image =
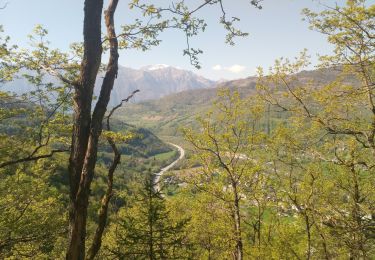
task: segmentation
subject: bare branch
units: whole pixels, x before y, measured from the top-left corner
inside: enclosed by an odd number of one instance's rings
[[[69,84],[67,85],[77,86],[78,84],[78,82],[72,81],[63,76],[62,74],[55,70],[49,67],[42,65],[40,65],[42,69],[46,71],[50,75],[55,77],[62,81],[64,83]]]
[[[55,149],[50,152],[51,153],[39,155],[33,155],[35,154],[33,151],[32,155],[28,156],[24,158],[19,159],[0,163],[0,168],[3,168],[7,166],[14,165],[20,163],[33,161],[37,161],[41,159],[48,158],[52,157],[55,153],[67,152],[71,150],[67,149]]]

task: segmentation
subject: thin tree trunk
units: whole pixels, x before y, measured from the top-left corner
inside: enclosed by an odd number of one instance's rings
[[[153,220],[155,216],[154,217],[153,203],[152,198],[153,200],[153,187],[150,187],[149,191],[148,189],[149,203],[149,211],[148,215],[149,235],[149,258],[150,260],[154,260],[155,259],[154,250],[154,232],[153,228],[154,222]],[[153,180],[152,176],[150,176],[150,180],[148,180],[150,183],[150,185],[153,185]]]
[[[234,198],[234,213],[235,229],[236,249],[236,251],[235,256],[236,260],[242,260],[243,258],[243,247],[241,231],[241,221],[240,212],[239,199],[240,201],[238,194],[237,187],[235,184],[231,186],[233,186]]]
[[[110,56],[106,74],[103,83],[100,95],[102,98],[103,103],[100,105],[106,108],[108,104],[110,93],[113,87],[115,78],[116,78],[118,69],[118,43],[114,27],[114,14],[117,8],[118,0],[111,0],[105,14],[105,22],[107,30],[107,35],[110,45]],[[101,208],[99,212],[98,225],[90,249],[89,248],[87,259],[91,260],[95,258],[100,249],[102,241],[102,237],[107,220],[109,202],[112,196],[113,182],[113,175],[116,168],[120,161],[121,155],[116,146],[114,141],[110,138],[106,138],[114,153],[114,159],[108,171],[107,191],[102,200]],[[109,123],[110,117],[117,108],[121,106],[122,102],[121,101],[120,105],[113,109],[107,119],[107,130],[110,131],[110,125]],[[97,109],[97,105],[95,108],[94,115]]]
[[[102,131],[102,123],[107,107],[118,69],[118,45],[114,27],[113,16],[117,6],[118,0],[114,0],[110,1],[108,9],[106,12],[105,19],[110,47],[110,56],[98,101],[91,117],[91,110],[92,96],[96,78],[100,64],[102,51],[101,30],[101,14],[103,7],[103,0],[85,0],[85,7],[84,36],[84,47],[85,49],[81,72],[81,86],[77,87],[75,95],[75,127],[72,140],[72,153],[69,167],[70,173],[71,202],[72,208],[70,216],[71,230],[67,259],[85,259],[85,248],[86,228],[88,201],[90,193],[90,186],[94,175],[94,171],[97,158],[98,141]],[[87,125],[90,126],[87,132]]]
[[[321,230],[320,231],[319,225],[316,225],[320,236],[322,240],[322,247],[323,245],[325,259],[328,260],[330,259],[330,255],[328,249],[325,237]]]
[[[108,172],[107,189],[106,193],[102,199],[101,206],[99,212],[98,221],[98,225],[90,248],[86,259],[93,260],[99,251],[101,247],[102,241],[102,237],[106,224],[107,220],[109,203],[112,196],[113,184],[113,178],[114,172],[117,166],[120,162],[121,155],[118,150],[113,140],[108,140],[114,152],[114,158]]]
[[[95,258],[101,247],[102,241],[102,237],[106,224],[107,220],[109,203],[112,196],[113,184],[113,176],[116,169],[119,163],[120,163],[121,155],[113,139],[108,136],[107,140],[113,151],[114,157],[110,167],[108,171],[107,189],[105,194],[102,199],[98,217],[98,224],[90,249],[89,248],[87,259],[91,260]],[[110,112],[106,120],[107,130],[111,132],[110,123],[110,119],[113,114],[117,109],[121,107],[124,102],[128,102],[139,90],[135,90],[134,92],[125,99],[122,100],[120,104],[114,107]]]
[[[304,213],[306,229],[307,241],[307,253],[306,258],[307,260],[311,259],[311,229],[310,220],[308,215],[306,211]]]
[[[79,83],[75,86],[74,103],[74,115],[73,119],[74,123],[72,138],[71,152],[69,162],[70,205],[69,214],[70,229],[69,238],[69,244],[66,257],[68,259],[84,259],[85,255],[85,247],[86,225],[88,196],[77,199],[77,195],[89,139],[91,119],[91,108],[93,91],[97,74],[100,66],[102,50],[101,39],[101,16],[103,5],[103,0],[86,0],[84,4],[84,27],[83,31],[84,37],[84,54],[81,66],[81,73]]]

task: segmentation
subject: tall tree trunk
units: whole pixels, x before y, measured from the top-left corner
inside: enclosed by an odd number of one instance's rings
[[[154,187],[152,187],[152,186],[154,182],[153,177],[154,176],[150,175],[150,179],[148,180],[150,184],[151,187],[149,187],[148,194],[149,204],[148,213],[149,239],[148,237],[149,254],[149,258],[150,260],[154,260],[155,259],[154,246],[154,232],[153,228],[154,224],[154,213],[155,215],[153,204],[153,193]]]
[[[236,260],[242,260],[243,258],[243,247],[241,230],[241,226],[240,207],[239,202],[240,200],[239,195],[237,190],[237,186],[235,183],[231,186],[233,187],[234,197],[234,213],[235,231],[236,249],[235,256]]]
[[[85,259],[85,249],[86,227],[88,203],[90,192],[90,186],[93,179],[95,166],[97,158],[98,143],[100,135],[102,131],[102,122],[106,111],[110,96],[118,70],[118,44],[114,28],[113,16],[117,6],[118,0],[111,0],[105,15],[105,19],[110,47],[110,56],[98,101],[91,116],[91,108],[93,91],[101,60],[102,49],[101,30],[101,15],[103,7],[103,0],[86,0],[84,11],[85,15],[84,24],[84,55],[81,67],[81,74],[80,85],[76,87],[75,97],[74,95],[75,106],[74,125],[72,141],[72,150],[70,158],[69,170],[70,178],[70,197],[71,201],[70,218],[70,233],[69,246],[66,259]]]
[[[69,245],[66,257],[68,259],[84,259],[85,249],[86,223],[88,198],[81,197],[78,201],[77,195],[89,139],[90,133],[92,99],[95,82],[101,61],[102,50],[101,37],[101,17],[103,5],[103,0],[86,0],[84,4],[84,27],[83,31],[84,39],[84,55],[82,60],[79,84],[75,86],[74,103],[74,124],[72,136],[72,144],[69,162],[70,205],[69,216],[70,227],[69,240]]]
[[[307,240],[307,247],[306,258],[307,260],[311,259],[312,248],[311,237],[311,226],[309,217],[307,211],[305,210],[303,214],[304,214],[306,230]]]

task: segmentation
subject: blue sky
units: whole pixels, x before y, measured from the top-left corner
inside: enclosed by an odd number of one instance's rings
[[[205,18],[208,24],[207,30],[192,40],[192,47],[198,47],[205,52],[199,57],[203,68],[198,71],[191,66],[187,57],[182,55],[182,51],[185,47],[185,39],[183,34],[172,30],[161,34],[162,43],[158,46],[146,52],[127,50],[120,52],[120,65],[137,68],[147,65],[161,63],[192,70],[199,74],[212,79],[230,79],[241,78],[253,75],[257,66],[270,67],[275,59],[282,56],[292,58],[305,48],[309,50],[313,63],[316,63],[315,55],[328,53],[333,49],[325,42],[325,37],[316,32],[309,30],[307,23],[302,21],[301,11],[305,6],[316,11],[322,8],[316,0],[264,0],[262,10],[258,10],[249,5],[250,0],[225,0],[228,15],[240,17],[239,27],[250,34],[246,39],[237,39],[235,46],[225,45],[225,32],[218,23],[220,12],[218,8],[210,8],[200,11],[197,15]],[[36,24],[41,24],[49,30],[49,39],[53,46],[66,50],[71,42],[76,42],[82,40],[83,0],[0,0],[0,2],[8,2],[8,7],[0,12],[0,22],[4,27],[6,35],[11,35],[12,41],[22,46],[27,46],[27,36]],[[130,16],[127,7],[126,0],[122,0],[117,10],[116,20],[118,31],[120,24],[129,21]],[[345,4],[345,0],[321,0],[327,5],[341,4]],[[203,1],[193,0],[187,0],[192,4]],[[169,0],[154,1],[168,4]],[[375,0],[367,1],[373,4]]]

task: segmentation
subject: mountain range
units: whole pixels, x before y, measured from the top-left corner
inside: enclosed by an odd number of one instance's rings
[[[148,100],[158,99],[170,94],[177,93],[183,91],[196,89],[209,88],[215,86],[217,82],[208,79],[198,75],[190,71],[162,64],[144,66],[139,69],[135,69],[119,66],[118,75],[111,95],[110,106],[115,106],[123,99],[127,97],[134,90],[139,89],[140,93],[136,95],[132,102],[138,102]],[[21,77],[2,86],[1,90],[11,91],[19,94],[34,90],[34,88],[24,79]],[[101,82],[102,84],[103,74],[97,78],[94,94],[99,95]],[[53,78],[49,76],[46,78],[46,82],[58,82]]]
[[[224,88],[237,89],[242,96],[245,97],[255,94],[256,90],[257,77],[249,77],[243,79],[228,81],[219,83],[212,88],[186,90],[182,92],[169,95],[157,100],[149,100],[133,104],[128,104],[118,111],[115,116],[119,119],[125,122],[150,129],[154,133],[159,136],[177,136],[181,134],[180,127],[195,126],[197,116],[201,116],[209,110],[213,102],[217,97],[217,93],[220,88]],[[295,75],[296,77],[296,83],[301,83],[314,82],[315,87],[323,86],[335,80],[340,75],[340,69],[322,69],[307,71],[303,71]],[[343,79],[345,83],[357,84],[354,76]]]
[[[205,78],[187,70],[183,70],[178,68],[162,64],[157,64],[143,67],[139,69],[134,69],[120,66],[114,88],[111,97],[111,105],[117,105],[122,99],[127,97],[134,90],[139,89],[140,93],[136,95],[135,99],[133,101],[137,102],[147,100],[158,99],[170,94],[188,90],[205,88],[209,88],[215,86],[216,82]],[[96,94],[98,93],[101,80],[97,80]]]

